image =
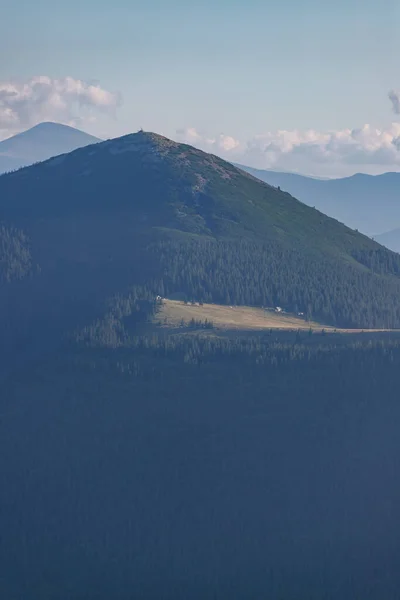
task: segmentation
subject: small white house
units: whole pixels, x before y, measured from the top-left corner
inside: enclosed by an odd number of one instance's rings
[[[276,310],[274,311],[279,313],[283,311],[284,310],[280,307],[278,306],[274,309]]]

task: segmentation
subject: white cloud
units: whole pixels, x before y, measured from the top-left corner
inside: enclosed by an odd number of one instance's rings
[[[360,128],[326,132],[311,130],[302,131],[298,130],[279,130],[257,135],[249,140],[240,141],[227,135],[212,137],[200,134],[195,128],[177,131],[178,138],[207,151],[216,153],[234,162],[241,162],[258,168],[284,170],[313,174],[319,176],[338,176],[351,174],[358,170],[375,173],[387,170],[400,170],[400,123],[395,122],[386,128],[375,128],[368,124]]]
[[[213,153],[230,152],[239,148],[240,142],[233,137],[228,135],[220,134],[215,137],[209,137],[200,133],[195,128],[177,129],[177,137],[180,141],[189,143],[209,152]]]
[[[193,128],[178,131],[177,135],[180,140],[185,141],[207,151],[216,153],[233,162],[237,162],[258,168],[297,172],[324,177],[346,176],[358,171],[368,172],[374,174],[392,170],[400,172],[400,123],[395,122],[384,128],[373,127],[369,123],[359,128],[323,132],[314,130],[277,130],[255,135],[251,139],[240,141],[231,136],[222,134],[215,137],[203,135]],[[388,95],[394,113],[400,114],[400,92],[391,90]]]
[[[90,83],[70,77],[56,79],[41,75],[33,77],[24,82],[8,81],[0,81],[0,131],[3,137],[34,125],[42,121],[55,121],[75,125],[84,119],[94,120],[94,113],[101,111],[114,111],[121,101],[119,95],[106,90],[96,83]]]

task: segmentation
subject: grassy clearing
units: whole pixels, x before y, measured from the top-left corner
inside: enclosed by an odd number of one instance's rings
[[[216,328],[229,329],[259,330],[272,328],[277,329],[320,329],[325,326],[315,322],[307,322],[302,318],[282,313],[276,313],[272,310],[242,306],[228,306],[212,304],[195,305],[187,304],[181,301],[164,299],[155,320],[165,327],[178,327],[182,321],[189,323],[193,318],[197,321],[211,321]]]
[[[345,329],[334,328],[314,321],[308,322],[303,318],[285,313],[278,313],[271,309],[265,309],[245,306],[230,306],[211,304],[195,305],[176,300],[163,299],[155,318],[155,323],[166,328],[179,328],[183,321],[186,325],[193,319],[203,322],[207,321],[212,322],[215,328],[220,330],[255,331],[261,331],[267,329],[282,330],[310,330],[319,331],[323,330],[327,333],[360,333],[361,331],[375,333],[389,331],[382,329],[377,330]]]

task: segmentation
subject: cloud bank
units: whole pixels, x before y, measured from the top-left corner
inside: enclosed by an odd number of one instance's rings
[[[400,123],[394,122],[389,126],[381,128],[366,124],[359,128],[323,132],[315,130],[279,130],[260,133],[247,140],[239,139],[229,133],[210,135],[192,127],[176,130],[176,140],[187,142],[202,149],[219,155],[233,162],[238,162],[258,168],[297,172],[324,177],[346,176],[357,171],[376,173],[392,170],[400,171]],[[0,140],[43,121],[54,121],[81,127],[95,120],[99,114],[113,115],[121,102],[120,95],[104,89],[98,84],[67,77],[57,79],[44,75],[33,77],[25,81],[0,81]],[[390,90],[388,97],[394,113],[400,116],[400,91]]]
[[[57,79],[42,75],[33,77],[24,82],[6,81],[0,81],[0,133],[3,137],[25,129],[43,121],[55,121],[72,125],[79,125],[82,120],[93,120],[99,111],[113,112],[120,103],[119,95],[106,90],[99,85],[68,77]]]
[[[323,132],[312,130],[303,131],[297,130],[279,130],[257,135],[248,140],[239,140],[229,135],[222,134],[218,136],[211,137],[198,132],[195,128],[181,129],[176,132],[177,138],[212,153],[218,154],[231,161],[246,164],[257,168],[283,170],[305,173],[318,176],[344,176],[359,170],[366,172],[376,173],[388,170],[400,170],[400,123],[395,122],[386,128],[377,128],[367,124],[360,128]]]
[[[231,161],[249,165],[257,168],[296,172],[323,177],[339,177],[349,175],[359,171],[375,174],[387,171],[400,171],[400,122],[393,122],[389,126],[381,128],[366,124],[359,128],[323,132],[315,130],[277,130],[258,134],[247,140],[239,140],[230,135],[208,136],[192,127],[184,129],[177,130],[176,135],[179,140],[188,142],[206,151],[218,154]],[[392,90],[387,94],[394,113],[400,116],[400,91]]]

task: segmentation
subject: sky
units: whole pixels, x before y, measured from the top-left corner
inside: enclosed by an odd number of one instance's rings
[[[185,141],[231,160],[256,167],[298,172],[324,177],[344,176],[360,171],[374,174],[392,170],[400,171],[400,69],[397,62],[400,52],[400,3],[396,0],[274,0],[191,0],[106,0],[2,0],[0,15],[0,140],[42,121],[51,120],[76,126],[102,138],[116,137],[143,128],[161,133],[179,141]]]

